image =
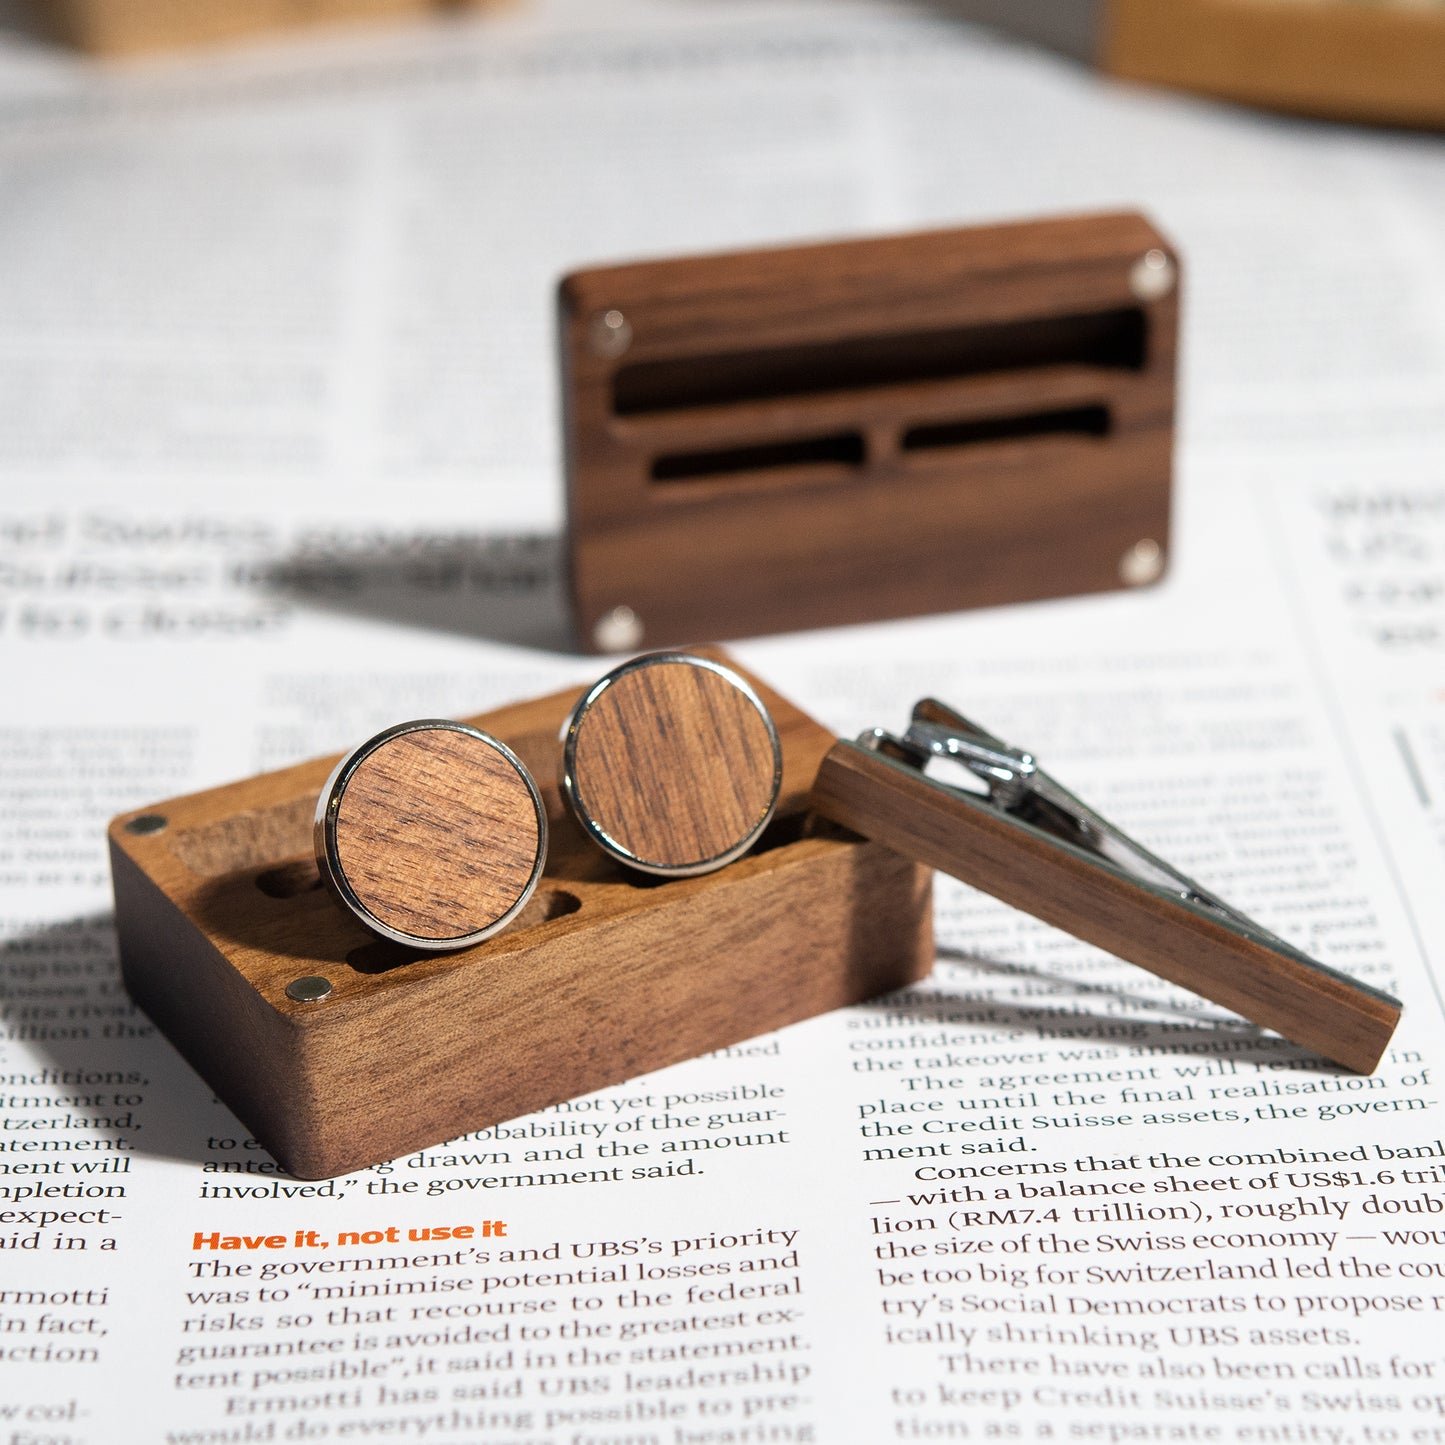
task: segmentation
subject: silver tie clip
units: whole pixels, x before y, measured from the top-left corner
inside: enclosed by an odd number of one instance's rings
[[[920,701],[902,738],[876,728],[852,743],[840,739],[825,758],[814,786],[813,807],[826,816],[1194,992],[1345,1066],[1368,1074],[1376,1067],[1401,1015],[1400,1002],[1307,956],[1139,845],[1040,769],[1030,753],[1013,748],[939,701]],[[935,758],[951,759],[966,769],[977,789],[930,778],[924,769]]]

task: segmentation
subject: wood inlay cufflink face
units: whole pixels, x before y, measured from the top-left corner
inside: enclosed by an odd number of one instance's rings
[[[762,700],[736,672],[709,660],[678,653],[657,653],[634,659],[604,676],[580,700],[565,725],[561,788],[584,831],[611,856],[634,869],[665,876],[689,876],[709,872],[739,857],[755,842],[772,816],[781,783],[782,755],[777,731]]]
[[[546,813],[536,784],[517,756],[500,741],[476,729],[443,719],[398,724],[367,741],[341,761],[321,794],[315,821],[316,856],[321,875],[340,904],[372,931],[390,940],[423,950],[457,949],[479,942],[505,927],[525,906],[542,874],[547,842]]]

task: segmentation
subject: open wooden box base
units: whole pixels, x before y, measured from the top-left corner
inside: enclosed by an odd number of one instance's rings
[[[628,875],[583,839],[556,792],[558,730],[579,689],[465,719],[511,745],[541,785],[553,834],[544,878],[520,920],[496,937],[459,953],[422,955],[375,939],[331,902],[311,860],[312,810],[336,758],[324,758],[116,818],[110,838],[122,972],[131,996],[284,1167],[299,1178],[327,1178],[479,1129],[912,982],[928,973],[933,959],[930,872],[885,848],[815,821],[805,810],[807,793],[833,736],[754,678],[777,723],[785,754],[779,814],[753,853],[714,875],[665,882]],[[294,1002],[284,991],[292,979],[324,976],[333,990],[320,1002]],[[130,825],[147,814],[166,820],[154,832],[138,832]]]

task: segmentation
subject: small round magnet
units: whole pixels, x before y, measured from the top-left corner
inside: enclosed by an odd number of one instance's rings
[[[547,823],[542,797],[525,765],[504,743],[481,731],[450,720],[424,719],[391,727],[356,748],[339,763],[319,798],[315,820],[315,850],[322,878],[343,907],[378,936],[421,950],[450,950],[478,943],[508,925],[524,907],[540,879],[546,855]]]
[[[564,725],[561,789],[584,831],[607,853],[629,867],[661,876],[689,876],[709,872],[736,859],[756,841],[774,812],[782,778],[782,753],[777,731],[765,705],[745,680],[727,666],[688,654],[665,652],[640,656],[607,673],[580,699]]]

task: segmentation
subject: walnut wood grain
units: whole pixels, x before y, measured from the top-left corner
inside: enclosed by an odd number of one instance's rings
[[[1395,1000],[1319,965],[1309,965],[1237,934],[1180,903],[1138,887],[1041,836],[1018,827],[987,806],[969,804],[856,745],[841,741],[830,750],[819,770],[812,801],[820,813],[863,835],[888,845],[1155,974],[1203,996],[1348,1068],[1370,1074],[1379,1062],[1401,1014]]]
[[[598,850],[573,822],[553,782],[560,726],[578,697],[575,689],[465,720],[506,742],[538,777],[552,833],[546,871],[522,918],[486,942],[454,953],[418,954],[378,941],[307,880],[311,813],[335,756],[136,810],[167,817],[164,831],[136,837],[116,818],[110,836],[122,970],[129,992],[217,1093],[290,1172],[309,1179],[343,1173],[519,1115],[911,982],[933,966],[930,872],[884,847],[804,825],[808,789],[833,736],[757,679],[748,677],[776,722],[784,753],[778,815],[756,850],[718,873],[643,885]],[[284,993],[288,981],[307,974],[325,977],[333,991],[321,1002],[295,1002]],[[494,1173],[561,1168],[518,1164]]]
[[[610,267],[572,274],[560,287],[570,582],[580,643],[607,647],[598,623],[624,605],[642,622],[641,646],[669,646],[697,636],[737,636],[1120,588],[1122,558],[1146,537],[1168,555],[1178,286],[1140,299],[1132,279],[1142,256],[1157,250],[1178,270],[1171,246],[1143,217],[1121,213]],[[626,321],[626,348],[608,349],[605,318],[614,311]]]
[[[352,895],[371,918],[397,933],[436,942],[468,937],[494,926],[522,902],[536,873],[543,840],[533,789],[516,764],[492,742],[472,732],[430,726],[396,735],[363,749],[361,758],[339,783],[335,799],[335,860]]]
[[[780,782],[781,754],[771,723],[735,677],[679,655],[638,659],[612,674],[583,700],[568,729],[565,789],[579,818],[619,860],[651,873],[681,874],[704,871],[734,858],[762,829],[771,815]]]

